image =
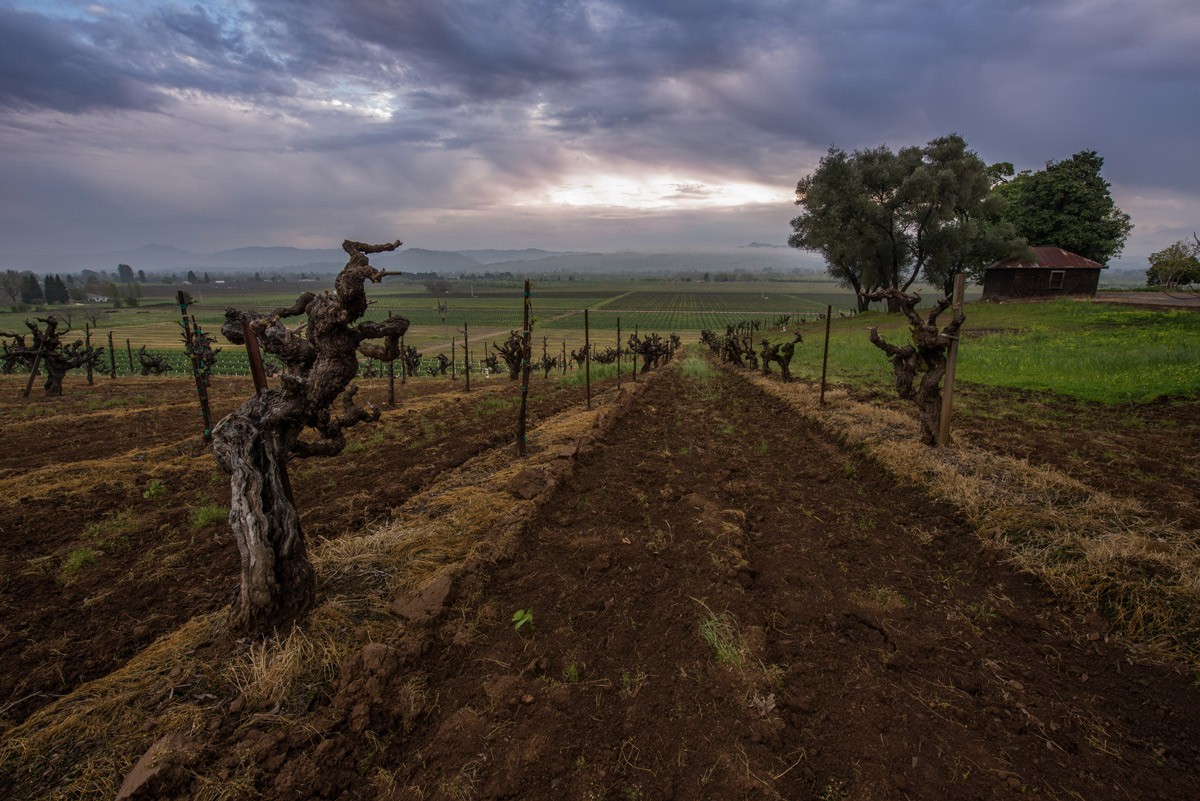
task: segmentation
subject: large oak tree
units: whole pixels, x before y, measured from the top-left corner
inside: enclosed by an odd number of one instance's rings
[[[1110,184],[1099,175],[1104,161],[1095,151],[1082,151],[1063,161],[1048,161],[1043,171],[1022,173],[996,189],[1007,201],[1003,215],[1031,245],[1058,247],[1103,264],[1120,254],[1133,225],[1129,216],[1117,208],[1109,192]]]
[[[886,146],[849,153],[832,146],[814,173],[797,182],[796,203],[803,211],[791,223],[794,233],[788,240],[791,246],[824,254],[830,275],[859,294],[859,310],[865,310],[867,303],[863,296],[889,287],[904,293],[923,272],[928,281],[948,288],[957,273],[978,271],[985,263],[1025,252],[1026,244],[998,218],[1003,201],[991,195],[994,174],[957,133],[931,140],[925,147],[909,147],[893,152]],[[886,295],[890,310],[900,310],[895,296]]]

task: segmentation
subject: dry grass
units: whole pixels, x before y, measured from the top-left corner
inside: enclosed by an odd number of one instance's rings
[[[785,384],[754,376],[752,382],[788,403],[797,413],[881,464],[895,479],[962,508],[981,537],[1007,550],[1016,564],[1043,579],[1059,595],[1080,606],[1101,612],[1133,645],[1151,654],[1166,655],[1200,665],[1200,545],[1193,534],[1168,526],[1149,522],[1139,504],[1093,489],[1057,471],[974,447],[959,434],[953,447],[935,449],[920,445],[917,421],[897,411],[851,401],[844,391],[826,392],[826,407],[819,406],[817,390],[802,383]]]
[[[85,799],[114,796],[126,772],[151,743],[169,732],[199,733],[239,695],[256,725],[284,725],[308,706],[308,699],[335,678],[342,660],[368,642],[384,638],[397,624],[387,607],[398,594],[417,591],[488,546],[488,541],[519,525],[549,494],[518,501],[504,487],[520,471],[559,462],[557,450],[592,430],[603,407],[613,401],[611,396],[593,399],[594,411],[571,409],[548,420],[529,433],[530,455],[518,462],[510,445],[494,449],[441,476],[432,487],[411,499],[394,519],[358,536],[350,535],[313,544],[310,554],[322,585],[317,606],[301,628],[240,647],[233,657],[204,648],[223,618],[223,612],[197,618],[152,645],[122,668],[39,710],[20,725],[5,732],[0,748],[0,765],[17,778],[53,777],[54,787],[43,796],[49,799]],[[204,799],[243,798],[252,794],[251,764],[225,779],[199,774]],[[103,470],[108,481],[128,456],[88,465],[89,475]]]

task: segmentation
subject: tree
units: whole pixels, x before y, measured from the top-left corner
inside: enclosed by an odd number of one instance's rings
[[[926,151],[926,161],[933,170],[939,191],[946,200],[946,216],[942,224],[930,228],[926,246],[928,254],[923,276],[928,284],[942,287],[944,296],[952,295],[955,275],[965,274],[980,284],[987,266],[999,260],[1012,257],[1032,260],[1034,255],[1026,240],[1018,235],[1012,223],[1000,218],[1006,201],[992,190],[1012,174],[1012,164],[1004,163],[988,166],[966,147],[965,141],[960,136],[952,135],[932,141]]]
[[[285,468],[289,459],[338,455],[346,445],[344,430],[358,423],[377,420],[381,412],[355,404],[356,386],[350,384],[358,369],[357,353],[387,361],[399,355],[399,340],[409,326],[408,320],[398,315],[378,322],[356,322],[368,309],[364,281],[378,282],[389,273],[369,266],[368,255],[397,249],[399,241],[379,246],[345,240],[342,246],[351,258],[335,279],[335,293],[303,293],[294,304],[267,314],[227,309],[222,334],[235,345],[245,344],[244,323],[261,348],[285,365],[279,388],[266,390],[223,419],[213,430],[213,452],[219,466],[231,476],[232,499],[229,520],[241,554],[241,583],[228,617],[230,632],[256,636],[286,625],[305,615],[316,601],[316,578],[306,554],[304,539]],[[285,319],[306,314],[308,320],[291,330],[284,325]],[[342,396],[342,416],[334,417],[329,407]],[[317,432],[317,441],[301,439],[307,429]],[[365,342],[371,339],[384,339],[383,346]]]
[[[1009,229],[996,227],[1000,203],[989,198],[993,182],[992,170],[970,150],[962,137],[953,133],[930,141],[924,148],[908,147],[894,153],[885,146],[849,153],[832,146],[814,173],[798,181],[795,201],[804,211],[790,222],[794,232],[788,245],[821,253],[833,278],[857,292],[860,312],[868,307],[864,296],[891,287],[903,293],[924,270],[928,281],[951,286],[955,274],[1025,249]],[[898,295],[880,295],[892,312],[900,310]]]
[[[20,300],[21,294],[22,274],[16,271],[9,269],[0,275],[0,288],[8,297],[13,306]]]
[[[71,298],[69,292],[63,279],[56,275],[51,275],[47,274],[44,283],[44,295],[47,304],[65,304],[70,302]]]
[[[1104,161],[1095,151],[1081,151],[1065,161],[1048,161],[1044,170],[1034,173],[1024,172],[996,189],[1008,201],[1002,216],[1014,225],[1017,233],[1033,245],[1059,247],[1102,264],[1120,254],[1133,225],[1128,215],[1116,207],[1109,192],[1110,184],[1099,175]]]
[[[147,279],[144,270],[140,269],[137,272],[137,281],[140,283],[145,283]]]
[[[134,274],[130,265],[126,264],[118,264],[118,280],[122,283],[132,283],[134,279]]]
[[[426,291],[432,294],[445,294],[451,292],[451,285],[449,281],[444,279],[431,279],[422,282]]]
[[[31,272],[26,272],[22,275],[20,289],[21,302],[27,305],[36,305],[44,300],[43,290],[35,275]]]
[[[190,283],[194,284],[200,282],[193,270],[188,270],[186,280]]]
[[[1148,286],[1177,286],[1183,284],[1200,283],[1200,239],[1193,235],[1194,242],[1179,240],[1168,247],[1149,256],[1150,269],[1146,272]]]

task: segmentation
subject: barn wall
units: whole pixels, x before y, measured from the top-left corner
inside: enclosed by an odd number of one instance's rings
[[[1100,272],[1099,268],[1073,268],[1065,270],[1062,289],[1050,289],[1050,268],[998,268],[986,270],[983,297],[989,299],[1082,296],[1095,296]]]

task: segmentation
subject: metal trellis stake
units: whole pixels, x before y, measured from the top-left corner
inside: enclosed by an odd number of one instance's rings
[[[181,314],[181,324],[184,330],[185,340],[185,347],[190,359],[198,393],[204,427],[202,438],[205,443],[212,443],[212,427],[211,414],[205,382],[205,365],[195,345],[198,326],[194,329],[189,323],[186,300],[183,291],[177,291],[177,298]]]
[[[521,400],[518,419],[517,446],[518,456],[526,456],[526,426],[528,389],[530,370],[531,344],[531,281],[527,278],[524,283],[524,313],[522,353],[522,371]]]

